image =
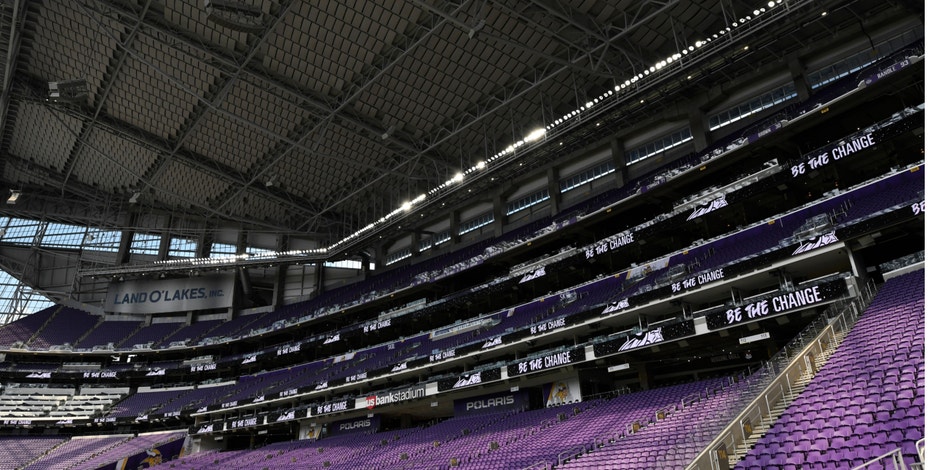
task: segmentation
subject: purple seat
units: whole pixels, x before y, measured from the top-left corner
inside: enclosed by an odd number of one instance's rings
[[[811,451],[812,450],[820,452],[824,452],[829,449],[829,440],[823,437],[818,437],[812,441]]]
[[[812,468],[850,468],[896,448],[902,448],[908,461],[916,460],[914,441],[922,437],[924,408],[915,403],[924,401],[924,391],[920,377],[924,377],[924,369],[918,360],[922,355],[921,349],[914,352],[906,346],[923,342],[924,303],[922,284],[924,269],[891,279],[885,284],[830,360],[773,427],[784,430],[795,424],[795,429],[803,433],[811,443],[808,450],[792,435],[785,438],[775,434],[775,442],[785,449],[791,445],[794,452],[803,452]],[[763,462],[764,453],[771,449],[755,446],[735,468],[745,470]],[[892,332],[903,332],[889,349],[875,339],[889,337]]]

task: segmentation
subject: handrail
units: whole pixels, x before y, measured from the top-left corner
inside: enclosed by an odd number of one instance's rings
[[[925,436],[916,442],[916,447],[920,463],[924,466],[925,462],[924,454],[925,446]]]
[[[867,469],[872,463],[877,463],[889,458],[892,459],[893,466],[893,470],[907,470],[908,468],[903,459],[901,447],[895,449],[853,468],[852,470]],[[888,468],[885,464],[884,469]]]
[[[547,460],[542,460],[523,468],[522,470],[547,470],[550,468],[550,464]]]
[[[564,459],[572,455],[581,454],[585,453],[586,450],[585,445],[577,448],[567,450],[562,452],[558,454],[558,465],[564,461]]]
[[[593,438],[591,442],[593,450],[603,446],[608,443],[611,443],[619,439],[627,438],[626,430],[619,431],[621,432],[612,431]]]
[[[747,441],[741,422],[757,411],[763,416],[762,406],[767,409],[767,415],[771,412],[772,404],[785,399],[787,392],[792,388],[791,373],[795,376],[801,375],[806,366],[802,361],[800,354],[806,350],[823,352],[827,341],[835,342],[834,335],[845,334],[853,325],[855,320],[866,307],[877,291],[872,283],[865,284],[855,298],[836,301],[823,313],[761,367],[759,371],[747,380],[748,398],[738,400],[730,405],[726,404],[728,415],[735,416],[733,420],[723,428],[722,432],[705,447],[686,468],[690,470],[701,469],[719,470],[718,451],[723,450],[729,455],[733,455],[739,445]]]

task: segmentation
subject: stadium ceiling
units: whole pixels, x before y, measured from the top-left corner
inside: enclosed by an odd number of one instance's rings
[[[15,204],[0,204],[0,214],[120,229],[157,229],[134,226],[136,214],[161,213],[206,224],[303,237],[328,247],[360,232],[346,246],[364,243],[369,233],[402,229],[407,216],[431,217],[469,197],[450,181],[482,192],[504,178],[544,166],[566,153],[555,146],[588,143],[611,136],[592,127],[597,120],[615,129],[646,120],[661,106],[683,106],[691,95],[801,52],[813,53],[812,44],[862,23],[890,20],[905,8],[922,11],[921,1],[840,1],[662,0],[613,2],[586,0],[345,1],[175,0],[10,0],[0,3],[0,55],[3,59],[0,115],[0,195],[21,194]],[[536,129],[552,126],[541,141],[505,152]],[[665,67],[622,92],[615,87],[663,62]],[[359,232],[394,211],[399,221]],[[564,118],[602,99],[596,110]],[[397,209],[414,200],[418,205],[400,213]],[[460,173],[478,165],[482,169],[464,177]],[[665,62],[682,50],[690,53]]]

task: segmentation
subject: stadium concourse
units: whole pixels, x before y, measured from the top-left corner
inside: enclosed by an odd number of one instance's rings
[[[924,210],[924,3],[913,0],[556,2],[546,0],[482,1],[130,0],[0,1],[0,50],[5,60],[0,105],[0,378],[0,469],[325,469],[915,469],[924,468],[925,407]]]

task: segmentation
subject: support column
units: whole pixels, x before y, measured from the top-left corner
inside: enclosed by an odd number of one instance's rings
[[[284,296],[284,287],[288,266],[279,263],[275,268],[271,304],[274,309],[282,305]],[[287,247],[287,238],[283,235],[278,236],[277,251],[282,252],[286,251]]]
[[[363,279],[368,279],[371,273],[370,267],[371,259],[370,255],[365,250],[359,253],[361,258],[362,268],[361,270]]]
[[[613,139],[611,142],[611,157],[615,170],[614,175],[616,187],[620,188],[624,186],[628,179],[627,163],[624,153],[624,147],[623,142],[619,139]]]
[[[500,237],[503,233],[505,215],[503,205],[504,207],[502,192],[500,188],[492,198],[493,214],[493,221],[492,225],[494,230],[495,237]]]
[[[550,215],[555,216],[559,213],[562,200],[559,185],[559,176],[555,167],[550,167],[547,171],[547,187],[550,205]]]
[[[458,211],[455,210],[450,212],[450,220],[449,227],[451,240],[451,244],[458,244],[460,240],[459,231],[460,219],[460,215]]]
[[[689,113],[689,126],[690,132],[693,137],[693,145],[696,152],[701,152],[709,146],[708,119],[705,113],[697,106],[691,106]]]
[[[383,244],[379,244],[374,247],[376,268],[377,270],[385,266],[386,250],[384,242]]]
[[[247,239],[245,231],[241,227],[236,241],[236,254],[241,254],[246,252],[247,243]]]
[[[410,243],[410,249],[412,257],[416,257],[420,252],[420,232],[414,229],[410,235],[409,245]]]
[[[792,54],[784,58],[790,72],[797,95],[798,100],[801,102],[808,100],[811,94],[809,85],[806,77],[805,68],[796,54]]]
[[[168,259],[168,258],[172,236],[171,235],[171,222],[169,222],[163,231],[160,238],[160,242],[156,259],[159,260],[164,260]]]
[[[195,257],[200,258],[204,258],[209,257],[211,250],[213,242],[213,235],[209,233],[209,228],[205,226],[205,229],[202,233],[197,242],[196,252]]]
[[[640,386],[642,390],[648,390],[652,388],[653,384],[653,378],[647,370],[646,364],[641,363],[636,365],[636,369],[638,373],[638,378]]]
[[[315,263],[316,279],[316,296],[320,296],[324,292],[325,288],[325,272],[324,261],[319,261]]]
[[[135,232],[135,229],[127,229],[122,232],[117,255],[118,265],[120,265],[128,263],[130,258],[130,249]],[[135,227],[137,218],[136,214],[128,214],[126,226],[129,227]]]

